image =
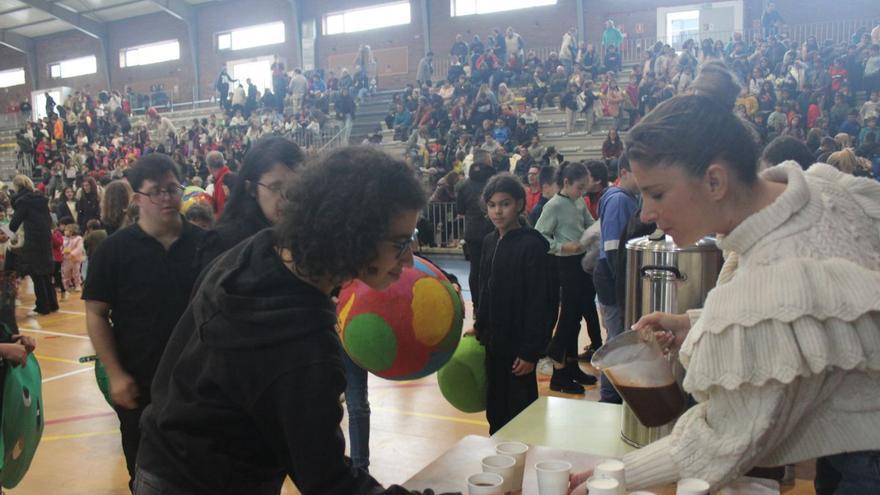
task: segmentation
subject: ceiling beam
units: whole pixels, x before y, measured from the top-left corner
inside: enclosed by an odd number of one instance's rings
[[[107,29],[105,24],[68,9],[59,4],[54,4],[46,0],[18,0],[23,3],[37,9],[45,12],[60,20],[72,25],[76,29],[83,33],[99,40],[106,39]]]
[[[8,30],[13,30],[32,26],[46,23],[58,20],[54,18],[47,18],[49,19],[44,19],[7,27]]]
[[[186,22],[195,24],[196,21],[195,8],[184,0],[148,0],[170,15],[178,19]]]
[[[4,11],[0,11],[0,15],[4,15],[13,13],[29,9],[32,7],[26,5],[24,6],[18,7],[10,9]]]
[[[93,13],[97,13],[103,11],[117,8],[124,7],[143,2],[145,0],[131,0],[124,2],[113,5],[103,6],[94,8],[87,10],[81,11],[80,14],[84,15]]]
[[[0,44],[1,44],[19,52],[27,54],[34,51],[34,42],[31,38],[12,32],[7,29],[0,29]]]

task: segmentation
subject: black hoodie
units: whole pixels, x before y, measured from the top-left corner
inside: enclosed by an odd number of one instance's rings
[[[53,272],[54,260],[52,255],[51,230],[51,217],[48,205],[48,198],[40,193],[23,189],[13,196],[11,201],[14,211],[9,227],[11,231],[16,232],[23,224],[24,244],[16,254],[14,270],[23,275],[37,276],[42,275],[49,275]]]
[[[205,273],[190,305],[175,328],[159,366],[152,388],[153,403],[144,411],[138,467],[172,486],[175,494],[216,494],[278,495],[285,476],[289,475],[303,494],[344,495],[410,492],[395,486],[386,491],[365,471],[353,469],[344,454],[345,441],[339,425],[343,414],[339,399],[346,386],[340,343],[334,328],[338,320],[330,297],[291,274],[276,253],[271,230],[264,230],[222,255]]]
[[[539,232],[530,227],[525,226],[509,232],[501,239],[497,230],[485,236],[482,253],[479,286],[481,302],[476,319],[475,326],[479,340],[492,352],[508,356],[515,356],[535,364],[545,350],[557,318],[558,300],[558,287],[557,272],[554,258],[549,253],[549,243]]]

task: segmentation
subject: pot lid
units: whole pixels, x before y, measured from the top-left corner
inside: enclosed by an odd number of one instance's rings
[[[718,249],[715,237],[709,236],[703,238],[696,243],[685,247],[680,247],[675,244],[671,236],[663,234],[659,230],[649,236],[645,236],[633,239],[626,243],[626,247],[627,251],[674,252],[711,252],[720,250]]]

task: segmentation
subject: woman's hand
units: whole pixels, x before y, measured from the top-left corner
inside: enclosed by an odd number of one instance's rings
[[[690,319],[686,314],[682,315],[677,315],[661,312],[654,312],[639,318],[641,319],[632,326],[633,330],[639,331],[644,339],[649,339],[654,338],[665,352],[677,351],[687,335],[690,329]]]
[[[526,361],[520,358],[516,358],[513,364],[512,369],[512,374],[515,376],[523,376],[528,374],[535,370],[535,363]]]
[[[586,493],[586,482],[593,474],[593,470],[590,469],[579,473],[570,474],[568,494],[570,495],[574,493]]]
[[[127,409],[136,409],[138,406],[138,400],[140,393],[138,386],[132,376],[124,372],[113,375],[108,374],[110,385],[110,393],[113,403],[118,406]]]
[[[0,355],[3,359],[11,362],[15,366],[25,366],[27,361],[27,356],[29,353],[24,345],[19,343],[7,343],[3,344],[0,344]]]

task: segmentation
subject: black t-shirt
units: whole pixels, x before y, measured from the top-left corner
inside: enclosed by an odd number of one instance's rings
[[[117,231],[100,244],[91,257],[82,299],[107,302],[111,306],[110,317],[121,364],[135,379],[140,387],[149,387],[171,332],[187,306],[193,286],[199,274],[195,253],[205,234],[203,230],[183,220],[183,231],[167,252],[160,242],[148,235],[136,224]]]

